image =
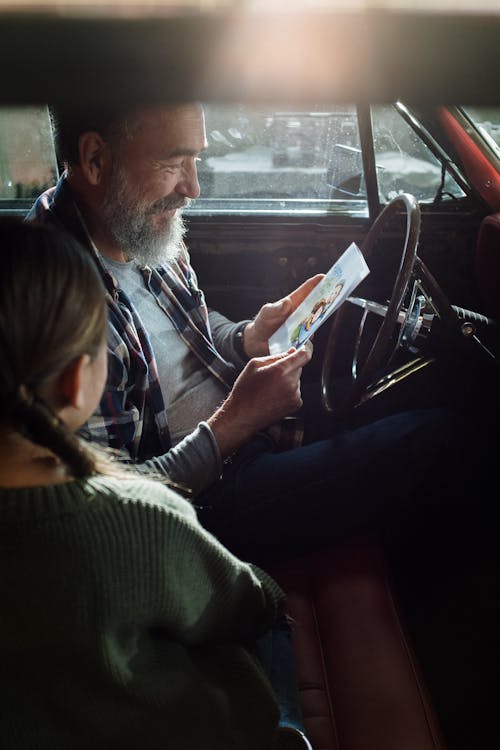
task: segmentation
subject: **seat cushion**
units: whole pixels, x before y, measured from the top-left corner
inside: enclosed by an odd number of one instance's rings
[[[292,639],[297,669],[302,710],[306,729],[314,750],[443,750],[444,744],[440,730],[392,595],[386,564],[377,540],[370,536],[362,536],[332,548],[275,567],[271,572],[287,594],[287,609],[292,621]]]
[[[500,321],[500,213],[495,213],[484,218],[481,224],[478,237],[474,262],[474,268],[477,286],[486,315]]]

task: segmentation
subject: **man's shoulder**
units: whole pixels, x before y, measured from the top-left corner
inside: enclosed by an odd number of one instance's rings
[[[54,198],[56,191],[56,186],[53,186],[41,194],[35,201],[26,216],[26,221],[35,221],[45,223],[55,223],[55,215],[53,211]]]
[[[82,232],[81,223],[75,205],[72,191],[66,180],[65,173],[59,179],[56,185],[49,188],[39,195],[33,204],[26,216],[26,221],[36,221],[37,223],[48,224],[58,228],[63,229],[76,237],[80,242],[84,241],[84,236]]]

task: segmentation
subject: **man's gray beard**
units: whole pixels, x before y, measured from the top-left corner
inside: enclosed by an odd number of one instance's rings
[[[115,241],[128,259],[135,259],[139,265],[156,266],[171,262],[177,258],[183,245],[183,239],[186,229],[184,222],[181,216],[177,214],[170,219],[164,229],[159,230],[153,226],[149,220],[150,215],[138,196],[126,188],[119,172],[115,172],[112,176],[107,195],[102,207],[102,214],[105,225],[112,235]]]
[[[129,221],[130,226],[122,225],[121,236],[116,236],[129,260],[134,259],[139,265],[153,267],[171,262],[177,259],[183,246],[183,239],[186,229],[183,219],[180,215],[176,215],[169,220],[164,230],[160,232],[149,225],[134,226],[132,221]]]

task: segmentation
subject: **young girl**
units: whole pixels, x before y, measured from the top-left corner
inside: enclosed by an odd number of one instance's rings
[[[271,688],[250,647],[276,620],[282,610],[283,593],[265,573],[235,558],[198,524],[192,505],[163,484],[114,467],[113,462],[93,451],[74,434],[97,406],[106,377],[106,296],[92,259],[70,238],[43,227],[5,219],[0,224],[1,279],[0,284],[0,619],[1,661],[0,728],[2,750],[113,750],[211,750],[303,747],[298,733],[278,728],[278,707]]]

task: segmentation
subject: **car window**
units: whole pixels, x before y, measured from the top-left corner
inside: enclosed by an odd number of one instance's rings
[[[205,108],[207,137],[207,146],[199,164],[200,196],[186,212],[200,215],[231,214],[326,215],[330,214],[369,215],[357,112],[354,104],[335,105],[328,108],[311,106],[306,110],[207,104]],[[410,192],[422,203],[433,201],[439,192],[442,201],[462,197],[464,193],[431,150],[395,107],[389,105],[372,107],[372,126],[379,199],[384,204],[400,192]],[[0,108],[0,208],[25,210],[41,192],[57,180],[57,168],[47,107],[21,108]],[[491,125],[488,132],[498,133],[499,127]]]
[[[447,170],[443,171],[441,162],[417,133],[392,105],[372,107],[372,121],[374,149],[380,201],[386,203],[400,193],[407,192],[413,195],[421,203],[432,202],[439,193],[443,200],[464,197],[463,191]]]
[[[27,107],[25,108],[0,108],[0,206],[15,208],[17,203],[21,207],[36,197],[45,189],[54,184],[57,178],[57,168],[47,107]]]
[[[243,106],[205,106],[208,148],[199,166],[201,197],[193,204],[192,211],[203,213],[298,213],[303,214],[352,213],[367,214],[367,200],[356,106],[346,104],[324,108],[311,108],[307,111],[281,111]],[[410,192],[421,202],[432,202],[438,194],[443,201],[464,197],[464,192],[419,135],[392,105],[372,107],[372,123],[377,177],[380,202],[385,203],[401,192]]]
[[[354,164],[359,187],[360,145],[356,111],[353,105],[333,106],[327,110],[312,107],[306,111],[282,110],[244,106],[225,106],[205,105],[206,126],[208,146],[199,165],[201,197],[194,205],[195,210],[214,212],[279,212],[324,213],[335,208],[335,200],[357,202],[361,210],[366,209],[366,198],[360,195],[358,189],[338,189],[345,183],[349,186]]]

